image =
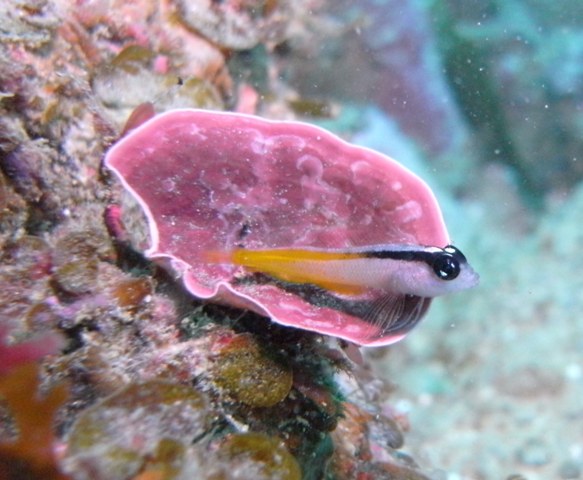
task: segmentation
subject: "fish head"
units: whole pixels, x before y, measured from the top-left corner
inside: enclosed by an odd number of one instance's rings
[[[452,245],[442,248],[436,248],[428,249],[420,261],[404,262],[398,273],[395,283],[396,289],[403,293],[425,297],[434,297],[472,288],[479,284],[479,275],[471,266],[461,251]]]

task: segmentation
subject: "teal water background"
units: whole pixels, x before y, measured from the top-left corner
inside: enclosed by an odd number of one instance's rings
[[[442,205],[453,242],[462,249],[481,275],[481,285],[475,290],[436,300],[426,319],[406,340],[381,352],[370,352],[376,372],[398,385],[392,403],[409,414],[412,427],[407,439],[408,450],[440,479],[503,479],[518,473],[531,480],[581,478],[583,467],[583,256],[583,3],[570,1],[550,2],[540,0],[484,1],[443,1],[415,2],[360,2],[360,7],[374,9],[384,3],[384,28],[375,27],[381,14],[367,24],[385,36],[383,48],[364,39],[386,84],[413,79],[422,91],[404,88],[405,97],[392,97],[393,106],[403,102],[416,108],[393,107],[380,93],[382,82],[361,95],[373,96],[372,106],[361,117],[366,125],[354,140],[380,150],[410,166],[433,185]],[[393,75],[391,68],[409,69],[409,73]],[[430,133],[425,123],[430,121],[437,132]],[[403,25],[416,25],[404,33]]]

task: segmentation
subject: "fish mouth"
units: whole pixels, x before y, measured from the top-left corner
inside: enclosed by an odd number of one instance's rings
[[[467,277],[467,288],[473,288],[479,285],[480,281],[480,276],[475,270],[471,269],[469,269]]]

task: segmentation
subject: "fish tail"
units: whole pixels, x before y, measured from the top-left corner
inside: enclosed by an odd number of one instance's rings
[[[232,251],[210,250],[211,251],[204,252],[203,256],[205,261],[208,263],[217,264],[230,264],[234,263],[234,252]]]
[[[230,264],[239,265],[252,268],[254,267],[259,268],[269,264],[273,260],[272,256],[262,251],[256,251],[237,248],[233,250],[211,250],[203,253],[203,257],[206,262],[216,264]]]
[[[272,256],[269,252],[240,249],[237,249],[232,252],[231,261],[236,264],[250,268],[255,268],[259,269],[266,268],[273,260]]]

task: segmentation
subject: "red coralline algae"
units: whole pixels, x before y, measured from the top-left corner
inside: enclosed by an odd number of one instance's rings
[[[39,397],[37,392],[39,388],[40,378],[39,366],[32,361],[15,368],[9,373],[0,375],[0,392],[4,405],[8,407],[18,429],[18,438],[10,440],[3,437],[0,441],[0,478],[4,480],[20,478],[50,480],[66,480],[70,478],[61,472],[57,464],[61,444],[54,435],[53,427],[56,413],[66,401],[69,395],[69,390],[67,384],[61,384],[51,389],[49,393]]]
[[[53,432],[54,413],[64,404],[69,394],[67,386],[62,384],[52,389],[41,398],[37,397],[40,381],[40,369],[37,362],[48,355],[57,354],[64,345],[64,339],[56,333],[46,332],[28,341],[10,345],[6,343],[12,329],[0,314],[0,394],[4,406],[3,417],[4,428],[7,423],[5,407],[9,407],[9,411],[16,425],[18,434],[16,438],[0,438],[0,479],[21,478],[56,480],[68,480],[66,476],[60,473],[56,464],[57,460],[55,450],[58,444]]]
[[[383,244],[445,247],[450,242],[440,210],[431,191],[423,181],[392,159],[367,149],[348,144],[325,130],[300,122],[276,122],[241,114],[195,110],[174,110],[155,117],[135,129],[109,150],[104,165],[114,172],[142,208],[148,220],[150,243],[146,256],[166,263],[181,276],[186,287],[195,296],[254,310],[281,324],[343,338],[361,345],[384,345],[400,340],[406,332],[387,334],[374,324],[363,320],[362,305],[374,298],[344,299],[305,285],[286,285],[251,274],[244,267],[225,264],[209,264],[205,259],[206,252],[238,248],[255,249],[300,247],[334,249]]]

